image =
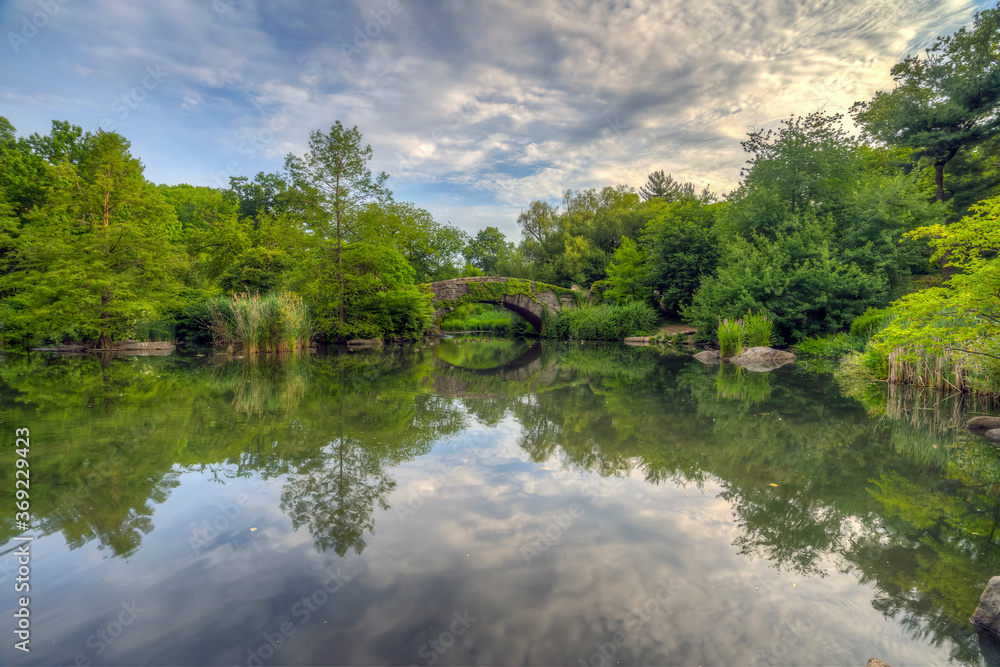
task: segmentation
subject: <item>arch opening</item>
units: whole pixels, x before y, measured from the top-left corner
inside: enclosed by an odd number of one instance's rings
[[[479,303],[491,305],[504,308],[518,315],[527,321],[534,328],[537,333],[541,334],[542,322],[540,317],[530,310],[524,307],[502,301],[486,300],[469,301],[468,303]],[[439,311],[435,313],[436,319],[441,319],[455,308]]]

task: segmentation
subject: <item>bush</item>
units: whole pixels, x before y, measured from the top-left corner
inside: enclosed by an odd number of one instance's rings
[[[642,335],[655,328],[658,318],[652,307],[643,302],[634,301],[619,305],[608,304],[594,305],[585,305],[574,309],[564,308],[554,315],[550,314],[547,310],[543,312],[543,336],[550,338],[563,338],[619,341],[631,336]]]
[[[864,313],[855,318],[850,327],[850,334],[854,337],[867,341],[871,339],[873,335],[882,329],[892,320],[893,316],[891,308],[875,309],[877,308],[868,308]]]
[[[847,333],[842,332],[828,336],[808,338],[801,341],[794,346],[795,351],[802,354],[821,357],[842,357],[852,352],[859,352],[865,348],[865,340]]]

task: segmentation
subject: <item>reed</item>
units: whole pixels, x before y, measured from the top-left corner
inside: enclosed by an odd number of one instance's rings
[[[718,339],[721,357],[730,357],[739,356],[743,350],[742,346],[744,335],[744,323],[740,320],[731,320],[727,318],[720,321],[718,329]]]
[[[774,330],[774,323],[765,311],[758,311],[756,312],[748,311],[743,320],[745,336],[747,347],[770,347],[776,342],[776,338]]]
[[[209,327],[214,347],[230,352],[253,354],[265,352],[287,352],[308,346],[310,332],[307,309],[301,297],[287,293],[265,295],[244,293],[235,293],[232,298],[221,297],[209,302]]]

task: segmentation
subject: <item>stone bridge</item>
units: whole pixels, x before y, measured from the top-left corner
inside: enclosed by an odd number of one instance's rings
[[[553,314],[564,308],[573,308],[589,299],[589,293],[578,288],[568,289],[539,282],[503,277],[484,276],[461,278],[426,284],[422,286],[433,294],[434,317],[435,323],[456,307],[469,303],[485,303],[503,307],[521,316],[540,333],[542,326],[542,313],[545,308]]]

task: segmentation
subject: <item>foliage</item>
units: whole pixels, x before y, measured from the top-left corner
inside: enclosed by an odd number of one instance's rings
[[[337,242],[331,248],[335,253],[337,263],[338,307],[338,319],[341,326],[345,324],[345,305],[347,298],[343,260],[343,247],[345,236],[351,233],[363,207],[373,202],[382,203],[392,196],[385,185],[389,175],[383,172],[373,176],[367,163],[374,157],[370,145],[362,146],[362,136],[356,125],[347,130],[338,119],[327,134],[319,130],[311,131],[309,141],[309,151],[300,157],[290,154],[286,157],[285,166],[295,184],[312,198],[316,207],[323,210],[326,215],[314,231],[326,239],[333,239]]]
[[[572,309],[564,308],[549,319],[543,317],[543,336],[553,338],[619,341],[631,336],[643,335],[655,328],[657,317],[655,311],[645,302],[631,301],[620,305],[609,304],[593,305],[585,305]]]
[[[603,299],[621,303],[632,301],[649,301],[650,293],[646,280],[646,273],[644,265],[645,255],[631,238],[626,237],[615,252],[613,260],[607,267],[608,277],[606,281],[609,287],[603,294]]]
[[[393,336],[418,336],[429,326],[432,313],[430,293],[419,288],[414,282],[414,271],[398,251],[388,246],[353,243],[344,247],[343,254],[344,298],[342,307],[336,290],[329,287],[336,284],[338,266],[332,254],[323,249],[299,265],[290,280],[295,292],[303,296],[312,313],[313,329],[320,338],[330,342],[354,338],[383,338]],[[340,320],[341,311],[346,315]]]
[[[309,324],[305,305],[301,298],[289,293],[268,294],[263,296],[259,294],[237,293],[231,297],[220,297],[208,303],[211,333],[214,347],[230,352],[253,354],[264,352],[286,352],[307,347],[309,342]]]
[[[886,359],[891,355],[900,362],[919,364],[922,369],[944,363],[950,367],[960,366],[962,370],[951,384],[968,385],[972,390],[999,393],[1000,359],[1000,264],[996,251],[1000,246],[1000,196],[972,207],[972,214],[949,226],[936,225],[917,229],[912,236],[930,236],[934,260],[947,256],[960,273],[954,275],[943,285],[908,294],[892,305],[892,318],[873,338],[870,346]],[[923,377],[921,369],[901,368],[899,376]],[[941,362],[929,360],[940,356]],[[885,372],[892,372],[891,363]]]
[[[467,262],[481,270],[484,275],[498,275],[497,270],[502,260],[506,258],[513,250],[513,244],[509,243],[503,233],[495,227],[487,226],[469,240],[464,251],[464,256]]]
[[[348,241],[387,245],[397,250],[412,266],[419,282],[431,282],[458,277],[457,260],[467,241],[467,235],[452,225],[437,223],[429,212],[411,204],[392,201],[371,202],[359,212],[356,226],[344,236]]]
[[[777,342],[794,341],[843,328],[868,307],[878,304],[885,291],[885,283],[874,276],[864,274],[856,265],[846,265],[832,257],[829,246],[829,232],[814,221],[804,223],[797,235],[778,233],[773,241],[756,235],[751,242],[737,236],[727,247],[716,275],[706,278],[696,293],[692,305],[682,311],[685,317],[699,328],[699,337],[711,337],[720,318],[737,318],[749,310],[763,309],[771,314],[776,328]]]
[[[798,342],[794,347],[796,353],[820,357],[840,358],[852,352],[859,352],[864,348],[865,340],[850,333],[840,332],[831,335],[806,338]]]
[[[525,320],[509,310],[498,308],[483,304],[468,304],[459,307],[447,314],[442,320],[439,325],[442,331],[490,331],[505,335],[515,335],[520,332],[524,332],[530,326]]]
[[[743,316],[744,334],[745,340],[747,347],[768,347],[775,343],[774,324],[767,312],[763,311],[749,311]]]
[[[699,201],[683,201],[674,204],[650,203],[648,210],[651,216],[642,232],[642,241],[647,253],[646,264],[649,284],[659,300],[660,307],[669,313],[679,313],[681,309],[689,305],[703,278],[712,274],[716,269],[719,259],[719,242],[713,230],[715,219],[722,205],[706,205]]]
[[[47,168],[52,184],[46,191],[43,205],[25,214],[18,224],[5,227],[11,252],[5,257],[5,270],[0,282],[0,294],[4,295],[3,341],[28,346],[40,338],[61,342],[65,339],[98,341],[103,347],[131,332],[134,321],[154,319],[170,303],[179,286],[185,259],[170,242],[179,235],[178,219],[157,190],[144,179],[142,165],[129,151],[129,142],[115,133],[100,132],[86,143],[88,152],[79,153],[80,164],[65,161]]]
[[[944,168],[960,151],[1000,134],[1000,61],[996,58],[1000,48],[1000,5],[995,9],[982,10],[975,15],[972,28],[963,27],[951,36],[939,36],[923,57],[909,56],[893,67],[891,72],[896,85],[891,92],[878,92],[870,101],[856,103],[852,109],[855,120],[873,138],[884,143],[914,148],[914,158],[924,158],[935,166],[937,199],[944,201]]]
[[[720,348],[720,355],[723,357],[733,357],[742,355],[744,335],[744,325],[742,321],[734,319],[725,318],[719,321],[717,329],[718,341]]]
[[[878,309],[874,308],[869,308],[852,322],[850,326],[850,335],[865,342],[871,339],[872,336],[883,328],[892,318],[892,308],[886,308]]]
[[[705,188],[700,197],[696,194],[694,183],[675,181],[670,174],[664,174],[663,169],[649,174],[645,185],[640,188],[640,194],[643,200],[649,200],[658,199],[668,203],[677,202],[685,202],[701,200],[706,203],[714,200],[714,196]]]

